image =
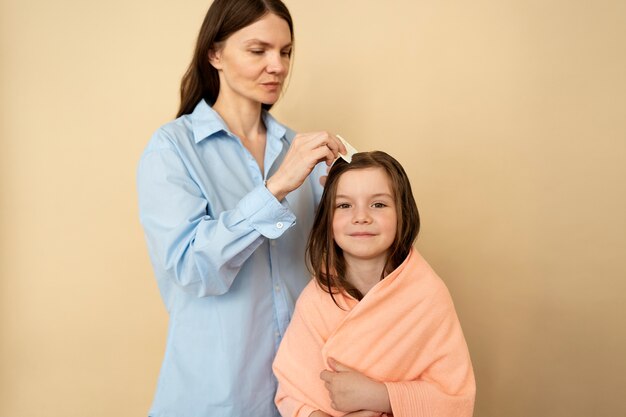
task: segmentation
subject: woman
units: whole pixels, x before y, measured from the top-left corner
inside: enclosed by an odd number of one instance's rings
[[[304,262],[305,245],[321,190],[319,179],[325,172],[323,161],[329,164],[346,149],[333,135],[323,132],[296,135],[276,121],[267,111],[278,99],[288,72],[293,46],[293,25],[288,10],[280,0],[216,0],[211,6],[203,23],[192,62],[182,81],[180,110],[177,119],[161,127],[154,135],[143,154],[138,169],[140,216],[161,294],[170,316],[166,351],[150,416],[278,416],[273,401],[276,385],[271,368],[272,360],[293,311],[294,301],[309,279]]]

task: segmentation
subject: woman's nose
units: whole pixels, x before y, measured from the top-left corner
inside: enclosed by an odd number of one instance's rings
[[[285,72],[287,68],[286,64],[281,53],[272,53],[268,55],[267,72],[274,74],[281,74]]]

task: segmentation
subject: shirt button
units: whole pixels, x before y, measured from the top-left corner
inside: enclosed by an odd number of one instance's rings
[[[280,337],[280,335],[278,331],[275,332],[275,337],[278,338]]]
[[[283,223],[281,222],[277,222],[276,224],[276,228],[281,229],[284,227]]]
[[[274,287],[276,292],[279,292],[281,289],[279,285],[275,285],[275,287]]]
[[[270,243],[270,245],[274,247],[275,245],[276,247],[276,242],[275,240],[271,240]]]

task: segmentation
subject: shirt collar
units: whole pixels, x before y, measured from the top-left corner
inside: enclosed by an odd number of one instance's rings
[[[226,124],[219,114],[213,109],[202,99],[196,106],[190,116],[191,120],[195,143],[198,143],[221,131],[230,132]],[[267,131],[267,138],[273,137],[281,139],[285,136],[287,130],[285,126],[281,124],[270,114],[263,109],[262,115]]]
[[[267,133],[267,137],[274,137],[280,139],[284,137],[287,131],[286,127],[278,122],[270,113],[263,109],[262,115],[265,125]]]
[[[192,122],[192,126],[195,142],[198,143],[220,131],[229,132],[228,128],[226,124],[216,111],[214,111],[203,98],[196,106],[190,116]]]

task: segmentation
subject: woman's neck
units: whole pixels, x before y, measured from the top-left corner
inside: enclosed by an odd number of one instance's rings
[[[256,161],[262,176],[266,176],[264,162],[266,139],[266,128],[261,117],[262,108],[260,103],[256,103],[249,100],[228,98],[224,94],[220,94],[212,108],[219,114],[226,124],[231,132],[237,136],[245,148],[249,151]]]
[[[261,115],[262,109],[261,104],[246,100],[229,100],[220,94],[212,107],[221,117],[227,125],[230,131],[239,137],[241,140],[255,142],[261,135],[264,140],[265,127],[262,121]]]
[[[354,260],[346,259],[347,272],[346,280],[364,295],[376,285],[381,279],[386,260],[375,259],[371,260],[362,260],[364,259]]]

